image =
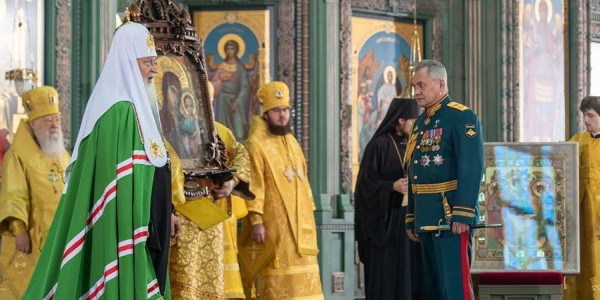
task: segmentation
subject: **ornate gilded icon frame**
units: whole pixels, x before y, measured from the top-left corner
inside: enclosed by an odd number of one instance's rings
[[[479,223],[503,223],[503,228],[476,229],[473,240],[472,273],[514,271],[547,271],[551,270],[569,274],[579,273],[579,185],[578,144],[573,142],[561,143],[485,143],[484,174],[481,182],[478,201],[480,214]]]
[[[168,0],[139,0],[129,6],[131,21],[141,23],[152,33],[158,54],[155,88],[160,108],[161,122],[164,135],[180,158],[185,176],[184,191],[187,198],[193,199],[208,195],[213,185],[218,185],[223,181],[232,178],[232,171],[225,166],[227,155],[223,144],[217,136],[212,105],[209,94],[207,72],[203,44],[192,24],[190,14],[172,1]]]

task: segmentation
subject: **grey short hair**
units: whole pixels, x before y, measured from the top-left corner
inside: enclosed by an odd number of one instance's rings
[[[444,81],[445,85],[445,91],[448,92],[448,87],[447,74],[446,69],[443,64],[435,60],[426,59],[428,60],[421,60],[415,64],[415,72],[419,71],[420,69],[427,68],[427,73],[430,78],[434,80],[438,80],[440,79]]]

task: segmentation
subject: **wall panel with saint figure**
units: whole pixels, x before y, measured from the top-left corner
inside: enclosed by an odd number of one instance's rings
[[[565,8],[563,0],[522,0],[520,7],[520,45],[521,61],[520,110],[520,141],[541,142],[564,141],[566,134],[566,123],[565,103],[566,99],[565,70],[565,32],[564,28]]]
[[[209,74],[209,79],[215,88],[214,101],[215,119],[231,129],[237,140],[244,141],[247,137],[252,115],[260,114],[260,106],[256,97],[256,91],[261,84],[270,80],[270,45],[271,12],[267,9],[249,9],[247,10],[220,10],[198,11],[194,12],[194,24],[200,37],[204,41],[207,67]]]
[[[352,94],[352,151],[353,179],[357,176],[359,164],[362,156],[362,152],[382,121],[393,98],[410,96],[410,62],[414,55],[411,47],[415,28],[420,42],[422,43],[423,28],[421,24],[414,25],[412,23],[398,21],[393,19],[383,19],[354,15],[352,19],[352,77],[351,82]],[[420,43],[417,49],[423,49]]]

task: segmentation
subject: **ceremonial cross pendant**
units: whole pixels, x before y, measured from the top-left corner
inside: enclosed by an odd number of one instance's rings
[[[291,182],[294,178],[294,172],[292,168],[288,166],[287,166],[284,172],[284,176],[288,179],[287,180]]]
[[[58,175],[56,173],[54,169],[51,169],[51,174],[47,177],[50,182],[51,180],[53,188],[55,193],[59,192],[58,191],[57,187],[57,183],[60,179]]]

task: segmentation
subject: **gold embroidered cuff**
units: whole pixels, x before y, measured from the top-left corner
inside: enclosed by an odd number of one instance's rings
[[[262,215],[257,213],[251,212],[249,214],[249,219],[252,225],[262,224],[263,222]]]
[[[10,232],[15,236],[25,232],[27,232],[27,228],[24,222],[19,219],[13,219],[10,223],[9,228]]]

